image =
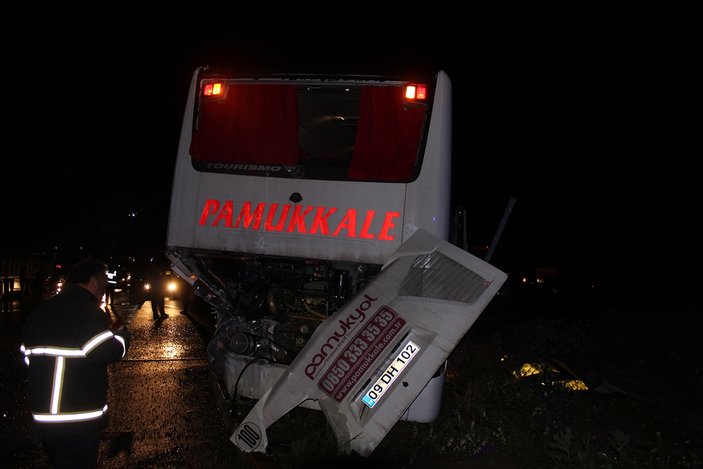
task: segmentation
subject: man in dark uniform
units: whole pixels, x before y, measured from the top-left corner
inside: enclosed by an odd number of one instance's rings
[[[166,276],[164,271],[157,266],[152,266],[147,277],[147,282],[149,285],[147,296],[151,303],[152,313],[154,320],[167,318],[170,316],[165,313],[165,297],[167,294],[168,277]]]
[[[95,260],[84,260],[76,263],[66,277],[66,283],[60,293],[35,307],[24,324],[22,349],[28,369],[29,403],[35,427],[41,438],[49,463],[55,468],[94,468],[97,464],[100,435],[107,422],[108,365],[123,359],[128,349],[131,336],[123,324],[116,330],[110,330],[110,321],[100,307],[107,283],[105,263]]]

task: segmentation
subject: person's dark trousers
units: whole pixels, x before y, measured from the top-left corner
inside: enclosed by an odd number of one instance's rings
[[[151,305],[153,317],[154,319],[158,319],[160,317],[167,317],[165,310],[165,298],[151,299]]]
[[[106,288],[105,298],[105,302],[106,306],[110,305],[114,305],[114,287],[108,285]]]
[[[42,443],[49,463],[52,468],[61,469],[94,469],[97,465],[100,437],[100,431],[91,431],[68,436],[63,436],[51,435],[42,437]]]

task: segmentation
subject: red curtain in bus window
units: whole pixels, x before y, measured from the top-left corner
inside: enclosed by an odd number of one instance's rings
[[[219,163],[239,163],[293,165],[297,164],[298,146],[298,118],[295,90],[294,85],[240,84],[228,86],[225,98],[205,98],[201,100],[197,127],[191,140],[190,153],[194,160]]]
[[[369,87],[362,88],[358,124],[353,157],[348,172],[349,178],[360,180],[398,182],[407,181],[411,178],[421,139],[425,110],[425,106],[408,106],[404,104],[402,87]]]

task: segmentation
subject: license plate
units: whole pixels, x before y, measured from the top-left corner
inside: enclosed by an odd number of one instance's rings
[[[408,341],[400,350],[395,358],[391,362],[386,369],[376,381],[367,390],[363,395],[362,400],[369,408],[373,408],[380,399],[393,383],[402,373],[404,369],[416,355],[421,348],[412,341]]]

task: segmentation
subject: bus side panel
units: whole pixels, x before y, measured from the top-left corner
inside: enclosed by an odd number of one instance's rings
[[[444,240],[448,240],[450,224],[450,211],[452,138],[452,128],[451,83],[448,77],[443,71],[438,74],[429,130],[421,172],[417,180],[409,184],[406,197],[405,228],[403,234],[403,242],[410,238],[419,227]]]

